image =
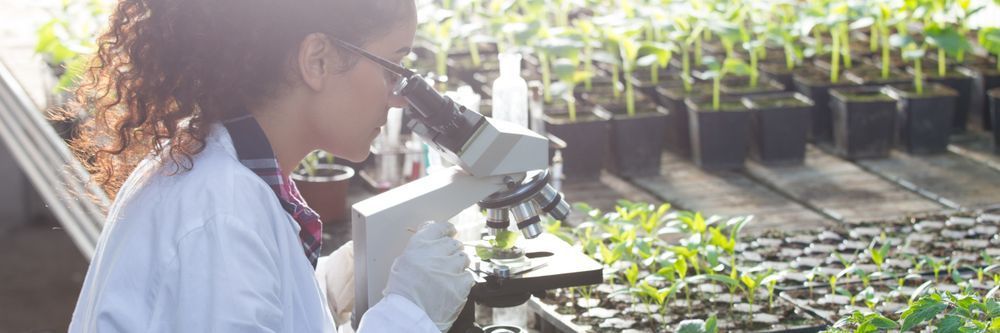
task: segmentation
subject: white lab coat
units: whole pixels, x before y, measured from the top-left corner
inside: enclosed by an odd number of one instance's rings
[[[298,236],[299,226],[282,208],[271,187],[239,162],[230,137],[224,126],[215,124],[202,152],[194,158],[192,170],[171,176],[172,166],[148,158],[142,162],[123,185],[109,213],[75,308],[69,332],[334,332],[336,327],[325,300],[313,269],[305,256]],[[401,296],[390,295],[368,310],[358,332],[438,332],[437,328],[423,310]]]

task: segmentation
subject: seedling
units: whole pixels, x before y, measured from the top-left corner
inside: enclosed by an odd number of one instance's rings
[[[883,265],[888,256],[890,248],[890,243],[886,241],[884,232],[881,237],[883,243],[882,246],[876,249],[875,246],[876,242],[873,240],[868,250],[870,255],[873,262],[877,267],[878,271],[883,271]]]
[[[855,309],[851,316],[840,319],[834,325],[834,329],[826,332],[846,333],[850,332],[859,333],[868,333],[895,329],[899,327],[897,323],[886,317],[878,313],[864,314]],[[856,326],[855,331],[848,330],[845,328],[852,325]]]
[[[574,93],[575,87],[580,83],[592,77],[593,73],[585,71],[579,70],[576,62],[570,59],[563,58],[556,61],[553,65],[552,70],[560,80],[561,86],[561,93],[554,85],[552,90],[556,90],[562,99],[566,101],[570,121],[576,121],[577,115],[575,94]]]
[[[628,26],[614,32],[611,38],[617,42],[622,62],[622,67],[625,77],[629,77],[636,70],[640,46],[633,38],[640,31],[634,26]],[[633,85],[629,84],[625,84],[625,97],[627,114],[630,116],[635,116],[635,94]]]
[[[857,293],[862,299],[867,307],[874,312],[876,305],[880,302],[880,298],[876,294],[872,287],[868,287]]]
[[[995,56],[997,61],[996,70],[1000,72],[1000,28],[991,27],[981,29],[978,35],[979,44],[991,54]]]
[[[946,266],[945,262],[941,259],[937,259],[933,257],[929,256],[923,256],[922,263],[928,266],[932,269],[934,276],[934,281],[939,281],[939,274],[942,269]]]
[[[948,27],[937,24],[933,24],[925,27],[924,31],[928,44],[935,47],[937,50],[938,75],[942,77],[947,74],[947,55],[957,56],[971,49],[967,39],[954,27]]]
[[[682,321],[677,325],[676,333],[718,333],[718,331],[716,315],[712,314],[707,320],[695,319],[690,319]]]
[[[740,280],[746,288],[742,288],[746,293],[747,298],[750,306],[750,312],[753,313],[753,306],[757,288],[767,282],[763,281],[775,274],[772,269],[768,269],[768,270],[758,274],[752,274],[744,273],[740,276]]]
[[[507,230],[501,230],[494,237],[485,239],[489,245],[476,245],[476,254],[483,260],[489,260],[497,256],[500,252],[509,250],[513,248],[521,233]]]
[[[809,291],[809,297],[812,298],[813,296],[813,282],[817,276],[821,274],[820,267],[817,266],[812,268],[811,270],[805,273],[806,279],[806,283],[808,287]]]
[[[750,72],[749,66],[741,60],[734,58],[726,58],[721,64],[714,56],[706,56],[703,60],[703,64],[708,68],[704,73],[704,78],[713,80],[712,103],[712,108],[717,112],[720,108],[720,100],[721,82],[725,76],[729,74],[746,75]]]
[[[775,293],[775,289],[777,284],[784,276],[784,272],[780,272],[769,276],[761,282],[767,286],[768,296],[768,307],[769,311],[773,309],[773,302]]]

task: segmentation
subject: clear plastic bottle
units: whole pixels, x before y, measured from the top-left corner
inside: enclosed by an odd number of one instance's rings
[[[508,121],[529,128],[528,100],[527,82],[520,76],[521,66],[521,54],[502,53],[498,55],[500,66],[500,76],[493,82],[492,89],[492,113],[494,118]]]

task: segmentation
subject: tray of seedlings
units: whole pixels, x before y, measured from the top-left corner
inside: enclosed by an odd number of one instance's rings
[[[669,332],[698,320],[724,332],[818,332],[855,312],[884,312],[892,320],[900,319],[897,312],[908,307],[916,299],[930,292],[986,293],[1000,282],[1000,235],[1000,215],[988,212],[926,215],[891,221],[865,223],[829,230],[789,232],[767,231],[757,235],[741,235],[740,231],[753,217],[704,217],[701,213],[670,210],[670,206],[620,201],[614,212],[602,212],[581,203],[575,208],[588,219],[574,228],[563,227],[556,221],[548,221],[548,230],[604,264],[605,281],[600,285],[554,290],[532,300],[537,322],[555,332]]]
[[[748,223],[752,223],[752,217],[703,217],[700,213],[671,210],[669,205],[655,205],[622,201],[614,212],[604,213],[581,204],[576,208],[591,219],[573,228],[563,228],[556,222],[549,222],[549,232],[558,235],[605,265],[605,281],[599,285],[549,291],[535,302],[533,308],[540,320],[562,332],[657,332],[672,331],[695,320],[710,321],[717,330],[728,332],[817,332],[827,326],[827,322],[778,297],[777,285],[785,283],[788,270],[780,267],[764,267],[742,256],[739,249],[747,248],[740,240],[740,230]]]

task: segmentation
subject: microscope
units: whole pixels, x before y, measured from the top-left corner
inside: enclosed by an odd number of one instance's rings
[[[602,265],[552,235],[542,234],[541,217],[546,215],[557,220],[564,220],[571,210],[563,195],[549,185],[548,156],[549,140],[534,132],[512,123],[489,118],[458,104],[434,90],[421,76],[348,43],[337,40],[339,45],[364,56],[401,77],[392,92],[406,99],[409,105],[405,111],[410,121],[404,125],[454,165],[353,205],[352,220],[355,261],[355,304],[351,323],[356,329],[364,312],[381,299],[393,260],[401,254],[413,230],[426,221],[444,221],[474,205],[485,211],[486,236],[493,236],[515,224],[525,238],[513,249],[491,258],[480,258],[474,250],[467,249],[473,262],[469,269],[476,277],[476,282],[460,315],[449,331],[459,333],[488,332],[518,332],[518,328],[493,327],[481,328],[475,323],[475,303],[491,307],[509,307],[523,304],[534,294],[540,294],[546,290],[601,283]]]

